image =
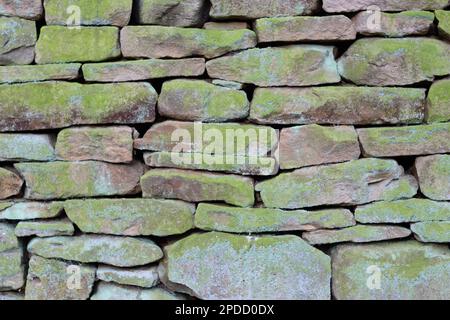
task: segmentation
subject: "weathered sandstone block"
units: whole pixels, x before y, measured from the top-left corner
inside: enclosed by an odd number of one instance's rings
[[[428,123],[437,122],[445,122],[450,121],[450,79],[446,79],[434,82],[431,87],[428,94],[428,99],[426,116],[426,120]]]
[[[155,26],[129,26],[123,28],[121,32],[121,43],[123,56],[129,58],[180,58],[194,56],[203,56],[207,58],[212,58],[220,56],[229,52],[256,47],[256,34],[250,30],[210,30],[191,28],[186,28]]]
[[[62,213],[63,209],[63,202],[20,202],[16,203],[10,203],[2,207],[0,202],[0,220],[22,220],[45,219],[58,217]]]
[[[331,41],[352,40],[356,39],[356,31],[352,21],[344,15],[337,16],[313,17],[289,17],[267,18],[257,20],[254,27],[258,37],[258,42],[264,43],[269,42],[284,42],[307,41]]]
[[[44,237],[60,236],[69,235],[73,235],[75,231],[72,223],[67,219],[62,219],[58,220],[31,221],[22,221],[18,223],[15,230],[15,234],[19,237],[27,237],[31,236]]]
[[[290,46],[271,48],[256,48],[218,58],[207,62],[206,66],[209,76],[215,78],[253,84],[264,87],[273,86],[305,86],[340,82],[340,77],[338,73],[334,55],[334,47],[315,45],[294,45]]]
[[[323,0],[323,7],[326,12],[354,12],[368,9],[372,6],[375,6],[379,8],[383,11],[394,11],[417,10],[431,10],[445,8],[448,4],[448,0]]]
[[[19,194],[21,192],[23,181],[19,175],[12,171],[4,168],[0,168],[0,199],[6,199]]]
[[[79,71],[81,67],[81,64],[73,63],[71,64],[61,64],[43,65],[21,66],[8,66],[0,67],[0,83],[21,83],[42,81],[55,80],[73,80],[79,78]]]
[[[134,162],[131,164],[110,164],[101,162],[89,161],[84,162],[62,162],[40,163],[19,163],[14,165],[25,179],[26,183],[25,198],[43,200],[106,196],[134,194],[139,191],[139,180],[144,171],[142,164],[138,162]]]
[[[36,47],[36,63],[40,64],[53,63],[78,62],[90,62],[103,61],[120,57],[121,53],[119,41],[119,29],[116,27],[89,27],[71,28],[63,26],[45,26],[40,29],[40,35]]]
[[[251,207],[254,203],[254,190],[253,179],[236,175],[228,175],[197,172],[173,169],[153,169],[146,173],[141,179],[141,185],[144,197],[153,198],[157,198],[178,199],[190,202],[217,201],[223,201],[232,205],[244,207]]]
[[[151,288],[159,284],[159,277],[156,265],[152,267],[148,267],[133,268],[127,269],[114,267],[110,266],[102,265],[98,267],[96,275],[98,279],[107,282],[113,282],[119,284],[136,286],[146,288]]]
[[[350,124],[377,124],[390,123],[394,124],[405,123],[422,123],[424,118],[425,98],[425,90],[409,88],[378,88],[343,86],[339,87],[293,88],[256,88],[251,105],[250,119],[258,123],[269,124]]]
[[[439,10],[435,12],[437,20],[438,20],[439,24],[438,23],[439,33],[440,35],[448,40],[450,39],[450,11]]]
[[[170,292],[162,288],[157,288],[145,289],[133,286],[125,286],[101,281],[97,286],[94,294],[92,295],[91,300],[119,301],[128,300],[154,300],[158,301],[169,300],[186,300],[183,296]]]
[[[27,134],[5,133],[0,133],[0,161],[50,161],[55,159],[54,143],[54,139],[51,135],[45,134]]]
[[[329,257],[311,246],[296,236],[283,236],[251,237],[212,232],[204,234],[194,234],[165,248],[167,276],[169,281],[184,286],[187,293],[202,299],[237,300],[256,300],[273,299],[278,300],[289,299],[322,300],[330,298],[330,261]]]
[[[25,282],[25,269],[23,263],[24,257],[22,248],[18,248],[2,252],[0,252],[0,291],[16,290],[20,289],[24,286]]]
[[[436,155],[425,157],[417,158],[415,164],[415,169],[419,182],[421,192],[427,197],[433,200],[450,201],[450,155]]]
[[[147,83],[97,84],[86,85],[82,84],[65,82],[44,82],[42,83],[33,83],[9,85],[0,85],[0,131],[22,131],[59,128],[73,125],[113,123],[144,123],[153,122],[155,118],[155,109],[157,98],[157,94],[153,87]]]
[[[411,225],[411,229],[413,232],[417,240],[422,242],[443,243],[450,243],[450,221],[445,221],[441,222],[422,222]]]
[[[15,16],[27,19],[34,20],[39,20],[43,14],[43,9],[42,0],[3,0],[0,5],[0,15],[9,16]]]
[[[136,0],[137,19],[139,24],[161,25],[168,26],[188,27],[189,26],[198,26],[202,24],[206,18],[205,9],[206,0]]]
[[[0,17],[0,30],[3,30],[0,34],[0,65],[29,64],[33,63],[35,52],[34,47],[37,39],[36,22],[14,17]],[[0,11],[2,5],[0,3]]]

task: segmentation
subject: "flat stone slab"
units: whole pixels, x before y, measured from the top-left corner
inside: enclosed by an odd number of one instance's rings
[[[0,65],[23,65],[30,64],[34,61],[35,52],[34,47],[37,39],[36,22],[14,17],[0,17],[0,28],[2,31],[0,35]]]
[[[448,286],[450,279],[450,253],[446,245],[427,245],[414,241],[402,241],[400,242],[385,242],[378,244],[350,245],[340,245],[332,250],[332,259],[333,273],[332,282],[334,297],[339,300],[448,300],[450,296],[450,290]]]
[[[72,200],[66,201],[64,207],[67,215],[83,232],[88,233],[110,234],[115,235],[137,236],[141,235],[146,236],[152,235],[159,236],[166,236],[178,234],[182,234],[194,227],[193,224],[195,206],[190,204],[179,201],[148,199],[100,199],[98,200]]]
[[[426,101],[425,90],[412,88],[379,88],[344,86],[326,86],[313,88],[256,88],[251,105],[250,120],[262,124],[340,124],[344,125],[393,124],[407,124],[422,123],[424,118],[424,112]]]
[[[31,20],[38,20],[42,17],[43,13],[43,7],[42,0],[28,0],[12,1],[6,0],[8,1],[3,1],[0,7],[0,15],[9,16],[19,17]]]
[[[21,192],[23,181],[21,177],[13,171],[0,167],[0,186],[1,184],[0,193],[0,200],[9,198],[17,195]]]
[[[376,6],[382,11],[393,11],[418,10],[431,10],[445,8],[448,4],[448,0],[323,0],[323,7],[326,12],[355,12],[370,9],[371,6]]]
[[[320,251],[310,246],[296,236],[275,236],[257,237],[243,236],[212,232],[204,234],[195,234],[176,242],[165,248],[166,256],[165,263],[169,282],[184,286],[187,293],[206,300],[262,300],[266,299],[287,300],[325,300],[330,299],[330,258]]]
[[[450,12],[447,10],[438,10],[435,12],[438,23],[439,35],[448,40],[450,39]]]
[[[95,280],[96,268],[92,266],[73,264],[57,260],[47,259],[37,256],[32,256],[29,262],[29,271],[28,271],[25,295],[25,300],[87,300],[91,293]]]
[[[342,14],[338,16],[312,17],[282,17],[258,19],[255,23],[255,29],[260,43],[275,42],[315,41],[337,41],[352,40],[356,39],[356,30],[351,20]]]
[[[25,268],[23,264],[24,257],[23,252],[23,247],[18,249],[14,249],[2,252],[0,252],[0,291],[20,290],[25,284]]]
[[[231,52],[255,47],[257,43],[255,33],[250,30],[211,30],[192,28],[164,27],[165,26],[128,26],[121,29],[121,44],[123,56],[127,58],[181,58],[193,56],[202,56],[210,59]]]
[[[362,204],[384,200],[394,200],[413,197],[417,192],[418,186],[413,176],[403,175],[404,169],[392,160],[370,159],[362,159],[345,163],[304,168],[288,173],[283,173],[276,177],[257,184],[255,189],[260,192],[261,197],[266,207],[288,209],[295,209],[325,205],[349,205]]]
[[[421,192],[427,197],[433,200],[444,201],[450,201],[450,155],[434,155],[436,156],[421,157],[416,159],[415,166],[415,170],[419,183]]]
[[[422,242],[443,243],[450,243],[450,221],[444,221],[440,222],[422,222],[411,225],[411,229],[413,232],[417,240]]]
[[[91,161],[83,162],[61,162],[39,163],[21,163],[15,164],[16,168],[26,180],[25,198],[37,200],[45,200],[75,198],[109,196],[135,194],[139,192],[139,180],[144,171],[143,165],[136,161],[129,165],[121,164],[113,164]]]
[[[46,25],[66,25],[72,21],[68,18],[71,16],[67,12],[71,6],[76,5],[79,9],[81,13],[79,22],[79,25],[92,25],[97,26],[110,25],[122,27],[128,24],[130,22],[133,0],[51,0],[45,0],[44,3]]]
[[[149,83],[83,84],[68,82],[54,82],[49,82],[8,85],[0,85],[0,132],[9,131],[24,131],[61,128],[75,125],[102,124],[117,124],[150,123],[155,120],[155,108],[157,100],[157,93]]]
[[[249,23],[244,21],[238,21],[224,22],[208,21],[210,22],[206,22],[203,26],[204,29],[209,29],[228,30],[250,29],[251,29]]]
[[[253,206],[255,200],[254,195],[254,186],[253,179],[236,175],[216,174],[174,169],[153,169],[146,173],[141,179],[141,185],[144,198],[155,198],[178,199],[190,202],[217,201],[221,201],[235,206],[248,207]]]
[[[262,87],[281,86],[306,86],[322,84],[338,83],[341,79],[338,73],[334,53],[335,48],[331,46],[311,45],[293,45],[289,46],[272,48],[256,48],[247,50],[208,61],[206,64],[208,75],[213,78],[257,85]],[[310,68],[313,64],[314,68]]]
[[[107,282],[111,282],[124,285],[130,285],[145,288],[152,288],[159,284],[159,277],[158,272],[156,266],[148,267],[133,268],[127,269],[102,265],[98,267],[96,275],[99,280]]]
[[[85,263],[102,263],[119,267],[125,267],[142,266],[159,260],[164,256],[161,250],[155,243],[148,239],[138,238],[112,236],[82,235],[83,236],[67,237],[35,238],[30,241],[28,245],[28,252],[46,258],[54,258]]]
[[[0,161],[51,161],[55,159],[54,140],[54,136],[47,134],[31,134],[9,133],[0,133]]]
[[[78,79],[81,66],[81,64],[74,63],[70,64],[41,65],[19,66],[6,66],[0,67],[0,83],[20,83],[55,80],[71,80]]]
[[[284,211],[275,209],[255,208],[239,208],[202,203],[198,206],[195,217],[195,226],[200,229],[208,231],[220,231],[234,233],[254,233],[273,232],[296,231],[310,231],[320,229],[328,229],[349,227],[355,225],[355,221],[352,213],[348,210],[343,209],[314,211]]]
[[[15,203],[8,203],[3,206],[0,203],[0,220],[12,220],[14,221],[40,219],[45,219],[58,217],[63,211],[63,202],[19,202]]]
[[[450,121],[450,78],[448,79],[440,80],[433,83],[429,90],[426,116],[426,120],[428,123],[439,122],[445,122]]]
[[[425,199],[410,199],[406,200],[402,200],[389,202],[378,202],[358,207],[355,212],[355,217],[358,222],[367,224],[368,223],[373,223],[377,224],[384,223],[403,223],[416,222],[439,221],[443,221],[450,220],[450,203],[444,202],[438,202]]]
[[[33,221],[22,221],[17,224],[15,231],[16,236],[21,237],[28,237],[32,236],[43,237],[49,237],[58,236],[73,235],[75,231],[72,223],[67,219],[62,219],[60,220],[55,220]]]
[[[388,157],[403,156],[424,155],[450,152],[450,123],[437,124],[414,126],[378,128],[366,128],[357,130],[363,151],[365,157]]]
[[[87,27],[71,28],[63,26],[43,26],[40,30],[40,35],[36,45],[36,56],[35,60],[37,64],[77,62],[95,62],[109,60],[119,58],[121,54],[119,39],[119,29],[116,27]],[[70,46],[66,45],[70,42]]]
[[[163,84],[158,101],[158,111],[161,116],[173,119],[185,121],[220,122],[243,119],[248,116],[250,104],[244,91],[230,89],[215,85],[202,80],[185,80],[181,79],[168,81]]]
[[[393,226],[372,226],[359,225],[337,230],[320,230],[303,233],[302,238],[312,245],[327,244],[331,244],[345,242],[361,243],[383,241],[409,237],[411,234],[411,230],[406,228]]]
[[[450,74],[450,44],[436,39],[428,38],[419,38],[385,39],[381,38],[371,39],[366,38],[357,40],[338,61],[340,75],[344,78],[358,85],[383,86],[394,86],[409,85],[426,81],[432,81],[438,76],[445,76]]]
[[[119,82],[134,81],[154,79],[174,77],[190,77],[203,75],[206,69],[205,59],[201,58],[188,58],[184,59],[153,59],[126,61],[111,62],[84,64],[82,69],[85,81],[100,82]]]
[[[98,284],[94,293],[91,298],[91,300],[100,300],[111,301],[120,300],[118,301],[127,300],[154,300],[158,301],[169,300],[186,300],[183,296],[176,294],[170,292],[162,288],[155,288],[147,289],[131,286],[125,286],[101,281]]]

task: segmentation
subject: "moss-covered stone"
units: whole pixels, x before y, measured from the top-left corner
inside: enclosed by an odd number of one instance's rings
[[[72,223],[67,219],[62,219],[60,220],[55,220],[33,221],[22,221],[17,224],[15,231],[16,236],[21,237],[27,237],[31,236],[44,237],[60,236],[69,235],[73,235],[75,231]]]
[[[68,237],[34,238],[28,245],[28,252],[46,258],[55,258],[86,263],[102,263],[120,267],[142,266],[160,260],[163,256],[162,250],[154,243],[150,239],[109,236],[83,235],[82,236]]]
[[[4,168],[0,167],[0,200],[9,198],[17,195],[21,192],[23,181],[19,175],[12,171]]]
[[[24,286],[25,270],[23,263],[24,258],[23,253],[23,248],[19,248],[2,252],[0,252],[0,291],[16,290],[20,289]]]
[[[154,287],[159,284],[159,277],[158,272],[156,266],[148,267],[133,268],[127,269],[108,266],[103,265],[98,267],[97,272],[97,279],[107,282],[113,282],[118,284],[135,286],[145,288],[150,288]]]
[[[366,128],[357,130],[364,154],[368,157],[387,157],[404,156],[423,155],[450,152],[450,123],[439,124],[399,127],[375,128]]]
[[[94,293],[91,298],[91,300],[104,300],[108,301],[121,300],[155,300],[159,301],[168,300],[186,300],[184,296],[170,292],[163,288],[157,288],[145,289],[133,286],[125,286],[101,281],[98,284]]]
[[[32,83],[8,85],[0,85],[0,131],[22,131],[58,128],[81,124],[126,123],[142,123],[153,122],[155,118],[155,107],[157,99],[157,94],[153,87],[147,83],[97,84],[88,85],[68,82],[55,82]]]
[[[36,22],[14,17],[0,17],[0,65],[31,64],[34,59],[34,47],[37,39]],[[0,6],[0,13],[1,11],[1,5]]]
[[[16,0],[12,1],[8,0],[9,1],[3,1],[0,5],[0,15],[6,16],[10,16],[19,17],[31,20],[39,20],[43,13],[43,7],[42,0],[19,0],[21,1]]]
[[[399,223],[435,221],[443,221],[450,220],[450,203],[444,202],[439,202],[423,199],[411,199],[388,202],[378,202],[358,207],[355,212],[355,217],[358,222],[367,224],[368,223],[380,224],[381,223]]]
[[[73,63],[71,64],[38,65],[26,66],[8,66],[0,67],[0,83],[21,83],[52,80],[73,80],[79,78],[79,71],[81,67],[81,64]]]
[[[40,29],[40,35],[36,45],[36,63],[40,64],[53,63],[78,62],[90,62],[103,61],[120,57],[121,53],[119,41],[119,29],[115,27],[86,27],[72,28],[61,26],[45,26]]]
[[[257,88],[254,95],[251,105],[250,119],[258,123],[271,124],[358,124],[362,125],[391,123],[396,124],[403,123],[407,124],[422,123],[424,118],[425,98],[425,90],[412,88],[378,88],[343,86],[337,87],[297,88]]]
[[[312,247],[296,236],[276,236],[254,237],[212,232],[204,234],[195,234],[181,240],[165,248],[166,256],[165,262],[169,284],[174,283],[184,286],[186,292],[201,299],[250,300],[260,300],[269,299],[282,300],[289,299],[322,300],[330,298],[330,259],[327,255]]]
[[[73,264],[61,261],[51,259],[47,259],[37,256],[32,256],[29,262],[29,268],[26,285],[25,296],[25,300],[88,300],[94,284],[96,268],[92,266]],[[75,276],[80,277],[75,281]]]
[[[55,154],[53,138],[51,135],[45,134],[26,134],[4,133],[0,133],[0,161],[50,161],[55,159]]]
[[[190,202],[217,201],[222,201],[232,205],[247,207],[253,206],[255,200],[253,180],[250,178],[233,175],[216,174],[173,169],[154,169],[146,173],[141,179],[141,184],[143,196],[149,198],[157,198],[178,199]]]
[[[75,198],[136,194],[139,190],[139,179],[143,172],[143,165],[139,162],[134,162],[130,165],[120,164],[110,164],[101,162],[89,161],[84,162],[62,162],[40,163],[21,163],[15,164],[16,168],[26,180],[25,198],[30,199],[34,199],[45,200]]]
[[[448,40],[450,39],[450,11],[446,10],[437,10],[435,13],[437,19],[439,23],[438,26],[439,30],[439,34],[444,38]]]
[[[285,211],[273,209],[257,208],[238,208],[208,204],[199,204],[195,217],[195,226],[200,229],[210,231],[219,231],[235,233],[258,233],[273,232],[296,231],[308,231],[320,229],[328,229],[349,227],[355,224],[353,216],[351,212],[343,209],[315,211]]]
[[[450,290],[448,286],[450,279],[450,253],[447,246],[441,245],[427,245],[414,241],[388,242],[377,244],[353,245],[339,245],[332,250],[332,263],[333,271],[332,282],[334,297],[339,300],[447,300],[450,296]]]
[[[5,223],[0,223],[0,252],[4,252],[10,250],[19,248],[19,241],[17,237],[14,232],[14,225]]]
[[[63,202],[19,202],[15,203],[7,203],[2,207],[0,204],[0,220],[26,220],[41,219],[54,218],[58,216],[62,213],[63,209]]]
[[[347,205],[362,204],[382,200],[393,200],[413,197],[417,192],[417,184],[412,177],[403,175],[404,169],[392,160],[370,159],[362,159],[340,164],[303,168],[290,173],[284,173],[272,179],[256,184],[256,191],[260,191],[263,202],[267,207],[274,208],[294,209],[335,204]]]
[[[249,102],[245,92],[217,86],[202,80],[185,80],[182,79],[169,81],[164,83],[158,101],[158,108],[159,114],[165,117],[180,120],[210,122],[221,122],[246,118],[249,113]]]
[[[450,243],[450,221],[444,221],[440,222],[422,222],[411,225],[411,229],[415,235],[416,239],[422,242],[443,243]]]
[[[112,62],[85,64],[83,66],[83,76],[86,81],[105,82],[118,82],[165,78],[174,77],[185,77],[200,76],[204,74],[205,70],[205,59],[201,58],[188,58],[186,59],[154,59]]]
[[[44,2],[45,14],[45,18],[47,25],[66,25],[74,22],[70,19],[73,12],[67,10],[72,6],[77,6],[81,12],[80,21],[75,21],[81,25],[104,25],[125,26],[130,22],[133,0],[47,0]]]
[[[428,123],[439,122],[445,122],[450,121],[450,79],[446,79],[434,82],[431,87],[428,94],[428,99],[426,116],[426,120]]]
[[[123,56],[129,58],[180,58],[194,56],[203,56],[207,58],[212,58],[220,56],[229,52],[255,47],[257,43],[255,33],[250,30],[211,30],[191,28],[186,28],[155,26],[129,26],[123,28],[121,32],[121,43]]]
[[[409,85],[425,81],[433,81],[436,76],[444,76],[450,74],[450,44],[436,39],[428,38],[420,38],[386,39],[379,38],[375,39],[358,39],[338,61],[339,71],[342,77],[358,85],[371,85],[375,86],[398,85]]]
[[[193,217],[196,206],[179,201],[147,199],[101,199],[99,200],[72,200],[64,202],[65,211],[69,218],[85,233],[95,233],[132,236],[145,235],[166,236],[185,233],[193,227]]]
[[[292,46],[269,48],[256,48],[218,58],[207,62],[206,66],[209,76],[220,79],[253,84],[264,87],[275,86],[305,86],[340,82],[340,77],[337,71],[337,66],[334,57],[334,47],[315,45],[292,45]],[[314,64],[314,68],[310,67]]]
[[[435,155],[432,156],[417,158],[415,164],[415,169],[419,182],[421,192],[427,197],[433,200],[444,201],[450,201],[450,155]]]
[[[326,12],[354,12],[372,9],[374,5],[378,10],[385,11],[390,11],[421,10],[432,10],[444,8],[448,5],[448,0],[323,0],[323,7]]]

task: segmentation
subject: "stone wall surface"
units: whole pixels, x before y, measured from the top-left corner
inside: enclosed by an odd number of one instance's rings
[[[0,0],[0,300],[147,300],[230,299],[257,300],[450,299],[450,0]]]

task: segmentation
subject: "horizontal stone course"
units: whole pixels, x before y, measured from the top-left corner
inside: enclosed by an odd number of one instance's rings
[[[34,236],[41,237],[64,236],[70,236],[74,234],[75,230],[73,224],[67,219],[62,219],[58,220],[31,221],[22,221],[18,223],[15,230],[15,234],[19,237],[27,237]]]
[[[0,83],[21,83],[54,80],[74,80],[79,78],[81,65],[77,63],[72,63],[70,64],[57,64],[43,65],[21,66],[8,66],[0,67]]]

